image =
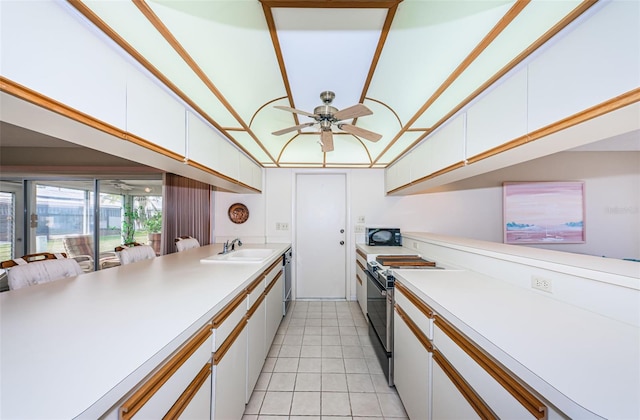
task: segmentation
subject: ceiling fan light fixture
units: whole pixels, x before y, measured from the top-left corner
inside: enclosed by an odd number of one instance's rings
[[[315,122],[297,125],[276,131],[271,134],[275,135],[279,135],[283,134],[316,124],[319,124],[321,137],[320,143],[323,152],[333,151],[333,138],[332,125],[336,125],[339,129],[371,141],[378,141],[382,136],[376,133],[348,124],[339,123],[339,121],[358,118],[364,116],[371,115],[374,113],[363,104],[356,104],[347,108],[340,110],[330,105],[335,97],[335,93],[331,91],[324,91],[319,95],[324,104],[315,108],[313,114],[293,108],[282,106],[275,106],[275,108],[302,115],[314,118]]]

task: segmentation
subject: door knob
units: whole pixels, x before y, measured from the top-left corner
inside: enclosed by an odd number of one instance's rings
[[[344,245],[344,241],[340,241],[340,245]]]
[[[340,233],[344,233],[344,229],[340,229]]]

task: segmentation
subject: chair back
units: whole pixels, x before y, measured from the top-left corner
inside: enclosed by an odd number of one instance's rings
[[[76,260],[71,258],[66,258],[66,254],[62,253],[58,254],[48,253],[38,253],[36,254],[31,254],[18,258],[1,262],[0,267],[7,269],[7,276],[9,289],[14,290],[29,286],[46,283],[68,277],[72,277],[85,273]]]
[[[175,243],[178,253],[189,249],[196,248],[200,247],[198,240],[190,236],[181,236],[175,239]]]
[[[85,256],[92,257],[94,252],[93,249],[93,240],[92,235],[74,235],[72,236],[66,236],[62,239],[64,247],[70,258],[81,256]]]
[[[142,245],[138,244],[137,246],[130,246],[124,245],[116,248],[116,252],[121,264],[124,265],[148,259],[152,259],[156,257],[154,249],[149,245]]]

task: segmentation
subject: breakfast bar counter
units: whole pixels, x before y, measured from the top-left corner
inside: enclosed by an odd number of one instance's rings
[[[46,419],[96,418],[104,414],[216,314],[287,250],[291,244],[248,245],[242,248],[262,248],[274,250],[270,256],[260,262],[204,263],[199,261],[221,251],[221,245],[211,245],[41,285],[0,294],[1,382],[0,419]]]

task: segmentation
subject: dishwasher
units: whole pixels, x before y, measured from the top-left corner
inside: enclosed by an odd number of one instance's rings
[[[288,249],[283,256],[284,283],[283,296],[283,316],[285,316],[290,305],[292,300],[292,275],[291,270],[292,254],[292,250]]]

